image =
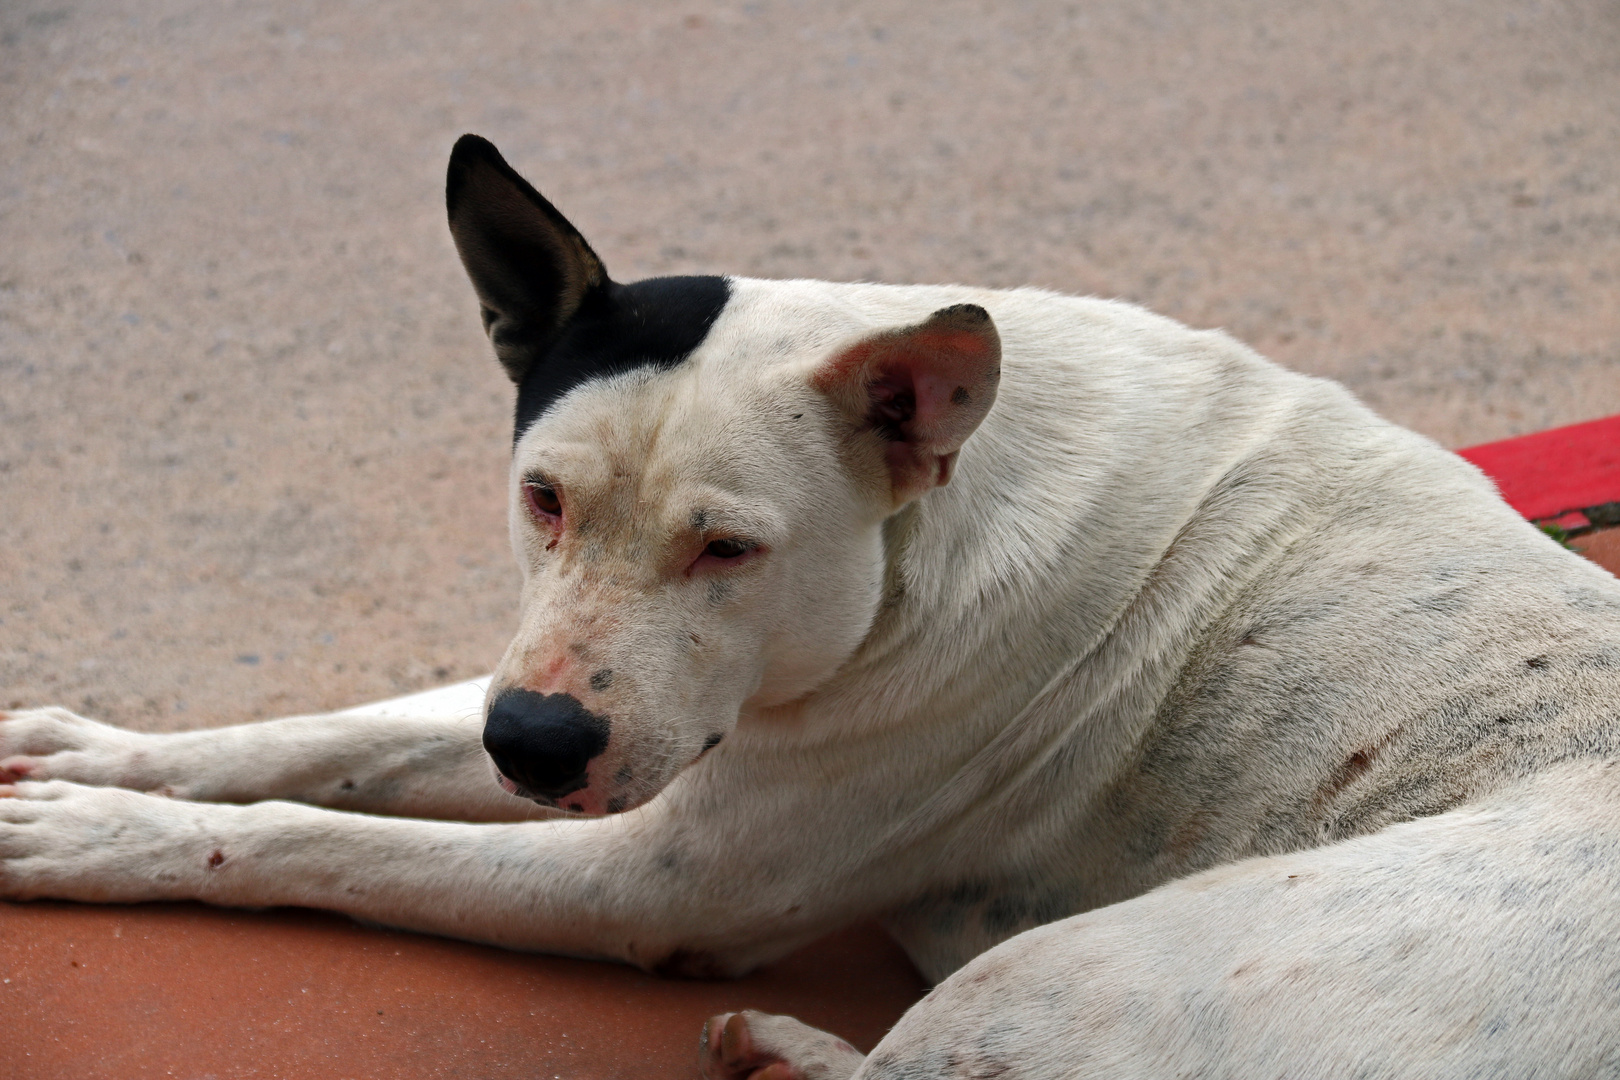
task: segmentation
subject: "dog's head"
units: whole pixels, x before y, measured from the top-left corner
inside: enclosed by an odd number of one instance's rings
[[[611,813],[644,803],[735,728],[741,711],[787,704],[815,690],[855,653],[877,617],[884,583],[883,521],[948,478],[958,451],[994,401],[1000,366],[999,336],[983,307],[957,304],[903,325],[881,325],[815,283],[772,283],[712,277],[672,277],[616,284],[581,234],[480,138],[465,135],[453,150],[446,189],[451,231],[481,305],[486,330],[518,393],[510,496],[512,542],[524,576],[521,624],[490,686],[484,741],[507,790],[582,813]]]

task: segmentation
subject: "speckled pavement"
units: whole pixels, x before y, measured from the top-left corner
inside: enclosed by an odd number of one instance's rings
[[[1386,414],[1456,447],[1620,411],[1620,8],[1610,0],[1354,0],[1042,3],[562,3],[10,0],[0,8],[0,705],[56,703],[143,729],[176,729],[354,704],[488,671],[514,622],[516,575],[506,550],[502,496],[510,393],[488,351],[441,217],[442,170],[452,140],[465,130],[487,135],[576,221],[619,277],[686,271],[1043,286],[1131,298],[1199,326],[1223,326],[1294,368],[1342,379]]]

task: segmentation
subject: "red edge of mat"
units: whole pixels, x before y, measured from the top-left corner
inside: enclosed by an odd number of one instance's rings
[[[1492,477],[1506,501],[1527,518],[1538,521],[1557,517],[1569,512],[1620,501],[1620,415],[1550,430],[1507,440],[1462,449],[1456,452]]]

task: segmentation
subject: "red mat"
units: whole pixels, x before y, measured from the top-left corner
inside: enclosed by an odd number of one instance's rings
[[[1527,518],[1538,522],[1620,501],[1620,415],[1457,451],[1485,472],[1495,481],[1505,500]],[[1574,520],[1567,527],[1585,527],[1584,521]]]

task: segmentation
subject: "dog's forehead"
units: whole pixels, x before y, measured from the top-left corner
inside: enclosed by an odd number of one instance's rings
[[[733,363],[751,369],[819,358],[857,334],[879,325],[857,301],[878,288],[812,280],[779,281],[732,278],[732,292],[722,317],[713,327],[700,352],[710,368],[730,368]]]
[[[672,450],[689,440],[682,437],[688,429],[724,427],[725,403],[695,393],[691,367],[684,363],[671,369],[649,364],[627,371],[607,374],[578,385],[532,424],[515,446],[515,462],[521,467],[536,466],[545,471],[560,468],[612,476],[640,475],[656,460],[667,460]]]
[[[786,364],[809,363],[859,332],[870,322],[832,282],[787,282],[719,277],[662,277],[613,287],[611,304],[581,318],[525,376],[518,393],[514,446],[542,419],[550,427],[558,412],[608,393],[624,406],[634,398],[659,397],[671,382],[696,382],[705,395],[726,397],[727,390],[744,388]]]
[[[714,434],[748,424],[749,416],[781,381],[773,376],[811,364],[860,330],[864,320],[827,283],[717,278],[663,278],[618,287],[622,306],[573,330],[525,379],[520,391],[514,449],[525,458],[524,448],[590,446],[605,454],[644,455],[652,439],[668,442],[672,436]]]

